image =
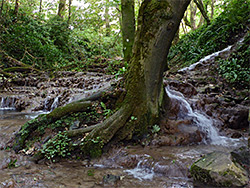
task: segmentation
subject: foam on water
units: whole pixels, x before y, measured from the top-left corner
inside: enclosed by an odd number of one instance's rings
[[[214,122],[213,120],[202,112],[197,110],[193,110],[191,106],[185,98],[182,93],[179,92],[171,89],[170,89],[168,85],[165,89],[167,93],[170,98],[178,101],[180,105],[180,110],[182,114],[183,117],[187,118],[191,118],[201,131],[205,133],[208,139],[210,144],[215,145],[220,145],[237,144],[241,141],[240,139],[236,139],[228,138],[224,136],[220,136],[218,130],[213,126]],[[205,143],[207,143],[207,140],[204,140]]]
[[[154,168],[149,168],[145,167],[144,168],[142,164],[148,159],[144,159],[140,161],[139,161],[137,165],[134,169],[125,170],[128,174],[133,176],[133,177],[138,179],[142,181],[145,180],[152,180],[155,174],[154,172]]]
[[[0,108],[0,110],[16,110],[15,105],[15,100],[17,99],[10,97],[1,97]]]
[[[193,70],[198,64],[201,64],[209,60],[214,59],[214,58],[219,56],[220,54],[228,52],[232,49],[232,45],[230,46],[229,46],[226,48],[222,50],[209,55],[203,58],[197,62],[193,64],[188,67],[183,68],[178,71],[181,72],[189,70]]]

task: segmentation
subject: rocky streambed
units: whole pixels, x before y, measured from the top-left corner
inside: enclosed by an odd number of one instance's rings
[[[0,144],[1,148],[0,153],[0,187],[87,187],[154,187],[158,188],[183,187],[204,187],[204,185],[193,179],[189,170],[192,164],[201,157],[210,152],[219,151],[228,153],[236,147],[229,147],[218,145],[206,145],[202,144],[198,145],[176,146],[164,146],[160,147],[152,146],[130,146],[114,148],[104,155],[101,159],[95,160],[86,160],[82,161],[76,160],[65,160],[55,163],[41,161],[37,164],[31,161],[29,156],[25,156],[21,154],[16,154],[11,150],[4,148],[10,137],[12,137],[15,131],[19,129],[23,123],[27,121],[26,116],[12,116],[12,118],[10,113],[5,119],[0,120]]]
[[[249,163],[244,162],[244,158],[234,157],[241,154],[237,150],[242,147],[246,147],[249,129],[248,112],[250,105],[249,91],[245,89],[238,89],[230,86],[220,78],[216,69],[216,61],[207,59],[203,64],[187,70],[173,73],[168,73],[164,81],[168,93],[171,99],[171,107],[167,118],[162,120],[160,124],[153,129],[154,139],[150,141],[146,139],[142,142],[143,146],[122,146],[112,149],[100,159],[80,161],[76,160],[63,160],[57,163],[51,163],[43,160],[36,164],[30,161],[30,157],[15,153],[7,147],[10,139],[19,128],[27,121],[40,113],[47,113],[57,107],[90,95],[95,92],[107,89],[116,79],[112,76],[99,73],[87,73],[65,72],[56,73],[53,79],[45,76],[41,79],[33,77],[21,78],[14,83],[10,83],[10,87],[3,89],[0,94],[1,99],[0,122],[0,160],[1,166],[0,187],[168,187],[203,187],[207,184],[212,182],[216,185],[213,181],[204,182],[202,178],[197,177],[197,173],[189,171],[193,163],[198,160],[208,161],[207,155],[211,156],[212,152],[222,152],[226,159],[237,159],[237,163],[245,168],[249,172]],[[216,173],[225,176],[229,173],[224,171]],[[218,155],[215,154],[217,161],[221,164]],[[241,186],[249,186],[244,182]],[[233,150],[234,156],[230,157]],[[205,178],[211,178],[211,174]],[[200,167],[198,161],[196,165]],[[245,173],[244,177],[249,176]]]

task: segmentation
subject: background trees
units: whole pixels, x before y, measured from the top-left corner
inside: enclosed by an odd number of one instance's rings
[[[115,74],[124,72],[125,69],[119,70],[119,66],[123,68],[124,64],[120,61],[122,56],[126,62],[130,59],[131,55],[134,35],[136,28],[138,11],[141,4],[142,0],[84,0],[80,1],[76,0],[1,0],[0,7],[1,24],[0,31],[1,48],[6,54],[28,65],[34,65],[37,69],[68,70],[86,70],[90,64],[95,63],[99,65],[105,62],[108,67],[105,71]],[[214,20],[233,0],[192,0],[185,14],[175,39],[175,43],[186,33],[193,31]],[[8,64],[3,65],[8,67]]]

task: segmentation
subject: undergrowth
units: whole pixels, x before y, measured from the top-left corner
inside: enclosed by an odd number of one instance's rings
[[[210,25],[205,25],[198,29],[194,31],[189,33],[181,38],[179,42],[174,46],[172,46],[169,52],[168,59],[168,63],[172,70],[175,71],[192,64],[196,62],[207,55],[211,54],[215,52],[223,49],[229,45],[233,44],[235,41],[239,40],[240,34],[247,30],[250,23],[250,0],[232,0],[221,14],[221,15],[214,19]]]
[[[10,11],[0,16],[0,36],[1,50],[2,50],[11,57],[16,59],[28,65],[31,65],[37,69],[42,70],[64,70],[83,71],[88,70],[88,66],[95,63],[99,63],[98,59],[101,59],[100,64],[108,63],[109,60],[121,55],[122,47],[120,33],[109,36],[105,36],[90,28],[72,28],[67,22],[67,21],[58,16],[53,16],[48,19],[38,15],[33,15],[26,14],[24,10],[20,9],[18,15],[15,15],[13,11]],[[0,55],[0,63],[1,67],[6,68],[9,66],[8,60],[6,60]],[[113,70],[108,71],[112,72]]]

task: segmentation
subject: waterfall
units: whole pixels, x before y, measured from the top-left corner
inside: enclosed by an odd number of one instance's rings
[[[6,96],[8,97],[1,97],[0,110],[15,110],[16,108],[15,109],[15,104],[16,98],[10,97]]]
[[[51,111],[52,111],[59,106],[59,97],[62,95],[58,95],[54,100],[51,106],[50,112]]]
[[[133,169],[126,170],[124,171],[128,173],[128,174],[133,176],[133,177],[138,179],[142,181],[145,180],[152,180],[155,174],[154,172],[154,168],[152,166],[152,168],[142,165],[147,162],[147,161],[150,156],[146,154],[143,156],[147,157],[146,159],[142,159],[138,162],[137,166]]]
[[[228,138],[219,135],[218,131],[213,125],[213,120],[201,112],[200,112],[197,110],[193,110],[188,102],[182,94],[183,93],[177,92],[179,91],[171,90],[168,85],[165,89],[170,99],[176,100],[179,102],[180,106],[180,113],[181,111],[183,117],[188,118],[186,119],[191,118],[196,126],[203,132],[205,133],[211,144],[216,145],[222,145],[226,144]],[[205,139],[205,143],[207,142]]]
[[[183,68],[178,71],[179,72],[183,72],[189,70],[193,70],[198,64],[202,64],[207,61],[210,60],[214,59],[214,58],[219,56],[220,55],[224,53],[230,53],[230,49],[231,50],[233,46],[231,46],[233,45],[229,46],[226,48],[222,50],[209,55],[201,59],[197,62],[193,64],[188,67]]]

